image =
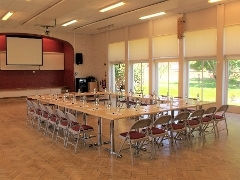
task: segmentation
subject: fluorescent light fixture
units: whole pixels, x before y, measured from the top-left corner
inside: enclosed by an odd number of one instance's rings
[[[13,14],[13,12],[9,12],[2,18],[2,20],[6,20],[11,17],[9,16],[12,16]]]
[[[112,9],[116,8],[125,4],[124,2],[120,2],[120,3],[115,4],[100,10],[99,12],[105,12]]]
[[[67,26],[76,22],[77,22],[77,20],[74,20],[70,21],[62,25],[63,26]]]
[[[220,2],[222,0],[208,0],[209,4],[210,3]]]
[[[154,17],[166,14],[165,12],[160,12],[158,13],[157,13],[145,16],[138,18],[142,20]]]

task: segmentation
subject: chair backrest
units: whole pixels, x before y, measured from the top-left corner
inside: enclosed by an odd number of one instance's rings
[[[40,109],[38,104],[37,103],[33,101],[32,103],[35,110],[36,108],[36,110]]]
[[[173,121],[175,121],[180,120],[178,121],[183,120],[187,120],[190,114],[189,112],[182,112],[180,113],[174,117]]]
[[[67,118],[65,114],[59,109],[56,109],[56,115],[61,119],[66,119]]]
[[[66,114],[67,118],[70,123],[75,122],[73,123],[78,123],[77,119],[72,113],[66,112]]]
[[[33,108],[33,105],[31,101],[30,100],[26,100],[27,104],[27,105],[29,108]]]
[[[227,105],[223,105],[219,107],[216,111],[216,114],[218,112],[222,112],[222,114],[226,114],[225,113],[227,110],[229,106]]]
[[[211,115],[215,113],[216,109],[216,107],[214,106],[212,107],[210,107],[205,110],[204,114],[207,115]]]
[[[205,110],[203,109],[199,109],[195,110],[192,114],[191,113],[189,118],[200,117],[202,117],[204,113]]]
[[[169,123],[172,117],[170,116],[172,115],[163,115],[161,116],[157,119],[154,121],[153,126],[167,124]]]
[[[46,111],[47,111],[49,115],[55,115],[54,111],[53,110],[50,106],[44,106],[46,107]]]
[[[136,121],[132,126],[130,129],[130,130],[133,129],[137,129],[141,128],[148,127],[151,125],[152,120],[150,119],[143,119]]]
[[[39,107],[42,113],[47,112],[46,108],[43,104],[39,104]]]

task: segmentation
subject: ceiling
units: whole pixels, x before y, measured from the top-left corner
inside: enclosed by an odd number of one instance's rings
[[[126,3],[125,5],[110,11],[105,12],[103,13],[99,12],[100,9],[121,1],[121,0],[0,0],[0,15],[1,19],[8,11],[12,11],[15,13],[6,21],[0,20],[0,28],[22,28],[35,30],[40,29],[46,29],[46,25],[51,27],[48,27],[50,31],[73,32],[87,34],[94,34],[135,24],[141,23],[148,20],[140,20],[139,17],[163,11],[166,13],[163,17],[171,16],[213,7],[219,4],[235,2],[240,1],[240,0],[223,0],[217,3],[208,3],[208,0],[122,0],[122,1]],[[67,22],[76,19],[78,22],[63,28],[62,24]]]

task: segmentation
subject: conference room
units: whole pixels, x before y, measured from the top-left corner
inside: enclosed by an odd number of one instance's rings
[[[123,1],[122,6],[105,12],[98,12],[103,8],[116,3],[110,0],[98,1],[67,1],[57,0],[48,2],[35,0],[25,1],[13,0],[9,2],[1,1],[1,19],[8,11],[14,13],[6,20],[0,20],[0,89],[1,117],[3,124],[1,130],[2,158],[4,162],[8,163],[1,174],[6,179],[36,178],[51,179],[57,178],[78,179],[88,176],[88,179],[155,179],[159,178],[180,179],[236,179],[239,174],[239,162],[237,134],[239,113],[239,65],[240,20],[238,15],[240,0],[225,0],[211,3],[206,0],[181,0]],[[197,109],[219,108],[227,104],[226,119],[218,124],[218,128],[228,128],[215,133],[210,130],[199,131],[200,137],[195,134],[180,132],[181,136],[174,138],[170,128],[169,133],[162,141],[155,144],[151,137],[137,153],[137,156],[131,157],[128,142],[123,145],[125,150],[118,152],[121,146],[122,140],[119,136],[122,132],[126,132],[139,119],[151,119],[152,124],[157,118],[171,114],[171,122],[177,114],[187,110],[190,114]],[[49,104],[53,110],[60,109],[64,112],[74,114],[79,122],[83,122],[92,127],[89,134],[94,136],[89,139],[84,135],[86,141],[79,141],[77,151],[70,145],[66,145],[66,136],[59,131],[64,140],[56,139],[58,128],[53,137],[46,132],[46,123],[40,122],[41,129],[38,122],[32,127],[31,121],[26,123],[27,97],[44,105]],[[171,105],[180,106],[173,109],[163,109],[163,104]],[[99,111],[96,110],[96,96],[99,92]],[[159,16],[150,18],[142,17],[157,12]],[[87,107],[83,108],[83,94],[86,94]],[[112,114],[107,114],[110,95]],[[69,21],[75,20],[73,24],[62,26]],[[62,103],[64,95],[68,96],[66,102]],[[158,175],[160,167],[164,174]],[[54,125],[50,125],[48,129],[53,130]],[[140,100],[140,110],[136,108]],[[7,161],[10,155],[13,162]],[[118,101],[121,106],[119,114]],[[75,143],[74,137],[71,142]],[[172,173],[167,172],[170,168]],[[22,163],[27,160],[27,164]]]

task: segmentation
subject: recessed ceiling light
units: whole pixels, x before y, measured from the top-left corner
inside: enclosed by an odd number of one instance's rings
[[[3,20],[7,20],[9,18],[11,18],[9,17],[13,15],[13,12],[8,12],[7,15],[6,13],[2,19]]]
[[[120,2],[120,3],[115,4],[105,8],[101,9],[100,12],[105,12],[110,10],[116,8],[125,4],[124,2]]]
[[[77,22],[77,20],[74,20],[70,21],[62,25],[63,26],[68,26],[69,25]]]
[[[157,13],[145,16],[139,18],[140,20],[141,18],[141,20],[150,18],[162,15],[167,14],[164,12],[160,12],[158,13]]]
[[[208,0],[209,4],[210,3],[220,2],[222,0]]]

